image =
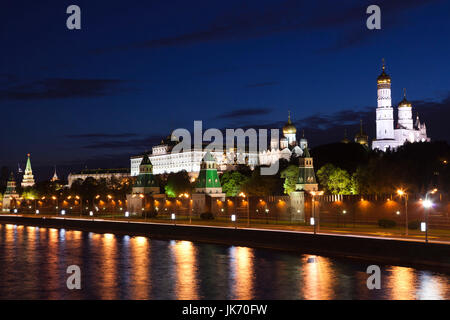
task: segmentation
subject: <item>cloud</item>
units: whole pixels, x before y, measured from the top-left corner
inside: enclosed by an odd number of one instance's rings
[[[78,79],[56,78],[50,78],[48,79],[39,80],[29,83],[20,85],[16,85],[0,91],[0,100],[32,100],[55,99],[79,98],[100,97],[119,93],[129,90],[121,86],[129,81],[114,79]]]
[[[139,42],[95,50],[95,53],[145,48],[149,49],[184,46],[220,41],[237,40],[262,37],[283,32],[300,31],[308,32],[327,29],[332,30],[338,28],[342,31],[338,42],[320,50],[325,51],[336,50],[356,45],[371,38],[372,32],[365,27],[365,22],[367,17],[366,8],[373,3],[369,1],[356,1],[352,5],[344,4],[340,1],[329,1],[318,6],[311,5],[310,1],[286,0],[268,4],[260,1],[242,4],[230,11],[215,18],[211,24],[201,29],[176,35],[162,37]],[[409,9],[441,0],[382,0],[377,2],[382,10],[383,26],[401,23],[400,15]],[[356,23],[358,31],[354,31]]]
[[[13,83],[17,81],[17,77],[15,75],[11,74],[4,73],[0,73],[0,85],[7,85]]]
[[[353,139],[354,135],[360,131],[360,120],[363,120],[363,131],[369,135],[370,142],[375,138],[375,131],[376,127],[375,116],[376,106],[369,106],[358,110],[352,109],[345,109],[337,112],[326,114],[316,114],[293,121],[297,129],[297,137],[299,138],[303,131],[310,144],[317,146],[323,144],[340,141],[344,136],[346,130],[348,139]],[[450,126],[447,125],[447,119],[450,119],[450,91],[441,100],[421,100],[411,101],[413,106],[413,118],[415,119],[417,112],[420,116],[420,121],[426,123],[428,136],[433,140],[444,140],[450,143]],[[260,123],[248,122],[241,127],[245,129],[251,128],[280,129],[287,121],[271,121]],[[394,110],[394,117],[397,118],[397,108],[395,105]],[[294,110],[294,114],[300,114],[301,110]]]
[[[254,88],[270,86],[277,85],[280,83],[276,81],[271,81],[273,82],[266,82],[250,84],[246,85],[245,88]]]
[[[162,136],[158,135],[152,135],[150,136],[125,140],[98,141],[95,141],[89,144],[82,146],[82,148],[87,149],[115,149],[113,150],[122,149],[145,150],[151,149],[150,148],[160,142]]]
[[[266,108],[248,108],[246,109],[242,109],[236,110],[219,115],[215,118],[226,118],[230,119],[246,117],[258,115],[268,114],[272,112],[272,109]]]
[[[135,133],[119,133],[115,134],[107,133],[89,133],[85,134],[76,134],[66,135],[66,137],[71,138],[125,138],[137,136],[137,134]]]

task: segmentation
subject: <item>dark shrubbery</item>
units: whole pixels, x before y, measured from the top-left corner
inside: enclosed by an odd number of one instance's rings
[[[214,219],[214,215],[210,212],[205,212],[200,214],[200,218],[203,220],[212,220]]]
[[[396,222],[392,220],[386,219],[381,219],[379,220],[378,221],[378,225],[383,228],[392,228],[396,226]]]
[[[419,221],[410,221],[408,224],[408,229],[415,230],[419,229],[420,223]]]
[[[144,212],[143,216],[149,218],[157,218],[155,217],[159,214],[158,213],[157,211],[147,211],[145,212]]]

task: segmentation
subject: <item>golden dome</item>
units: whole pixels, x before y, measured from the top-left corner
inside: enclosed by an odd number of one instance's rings
[[[406,93],[404,88],[404,96],[403,100],[399,103],[399,107],[412,107],[411,101],[410,103],[406,98]]]
[[[296,134],[296,127],[292,124],[290,116],[290,111],[289,113],[288,120],[286,124],[283,126],[282,130],[284,135],[289,134]]]
[[[386,75],[385,68],[384,60],[383,58],[382,73],[378,76],[377,81],[377,83],[389,83],[391,82],[391,78],[390,77],[387,73]]]
[[[362,120],[360,120],[360,132],[355,135],[355,142],[360,144],[363,145],[368,145],[368,135],[363,132],[362,125]]]

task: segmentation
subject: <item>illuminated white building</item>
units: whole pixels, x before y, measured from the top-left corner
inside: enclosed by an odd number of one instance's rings
[[[385,66],[383,62],[382,73],[377,79],[377,98],[376,121],[376,138],[372,143],[372,149],[378,149],[384,151],[388,149],[394,149],[408,142],[428,142],[431,140],[427,136],[425,123],[421,123],[417,114],[415,123],[413,123],[412,110],[412,104],[406,99],[406,95],[404,92],[404,99],[399,103],[398,110],[398,120],[396,128],[394,130],[394,110],[392,106],[391,93],[391,77],[385,73]]]
[[[307,141],[303,136],[298,143],[296,140],[296,127],[292,124],[289,113],[288,122],[282,127],[283,137],[279,140],[272,140],[268,149],[261,151],[243,151],[233,148],[222,151],[216,150],[210,151],[216,161],[219,172],[235,169],[237,164],[243,164],[247,165],[252,169],[258,165],[270,165],[282,159],[289,160],[292,155],[298,157],[303,155],[303,151],[307,146]],[[162,140],[160,144],[152,147],[152,152],[147,154],[153,166],[153,174],[157,175],[160,174],[178,172],[184,170],[193,178],[197,177],[200,170],[200,165],[202,160],[206,153],[204,149],[194,147],[189,150],[176,153],[171,153],[173,148],[178,142],[177,138],[172,141],[171,135],[164,140]],[[130,157],[130,176],[136,176],[139,174],[139,167],[144,155],[139,155]]]
[[[182,152],[172,153],[172,149],[179,142],[175,141],[171,141],[170,135],[158,145],[153,147],[151,154],[147,154],[153,166],[153,174],[173,173],[185,170],[192,178],[196,178],[200,170],[200,165],[202,160],[206,153],[202,148],[194,148]],[[232,169],[237,164],[245,164],[249,166],[253,169],[258,163],[258,153],[254,152],[242,152],[233,148],[227,151],[210,151],[216,160],[219,171],[224,171]],[[139,173],[139,167],[144,155],[130,157],[130,162],[131,168],[130,172],[131,176],[137,176]]]

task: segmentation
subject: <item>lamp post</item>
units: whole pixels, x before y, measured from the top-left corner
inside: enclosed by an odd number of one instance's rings
[[[408,210],[407,212],[408,208],[407,206],[408,200],[408,194],[403,190],[398,188],[397,193],[401,198],[404,197],[405,201],[405,235],[408,236]]]
[[[428,191],[425,196],[425,200],[422,202],[423,206],[425,209],[425,240],[427,244],[428,242],[428,221],[429,211],[432,207],[433,206],[433,202],[429,199],[429,195],[437,192],[437,189],[433,189],[433,190]]]
[[[249,200],[247,200],[247,227],[251,226],[250,225],[250,217],[249,204]],[[239,196],[243,198],[243,200],[242,200],[245,205],[245,201],[246,195],[244,192],[240,192],[239,195]]]
[[[323,195],[324,191],[311,191],[310,193],[312,196],[312,207],[314,223],[314,233],[315,235],[317,231],[316,228],[319,229],[320,229],[320,221],[320,207],[319,209],[319,213],[316,220],[315,207],[315,197],[316,195],[320,196]],[[317,226],[319,227],[316,227]]]
[[[52,199],[55,200],[55,212],[57,215],[58,211],[58,198],[56,196],[52,196]]]

